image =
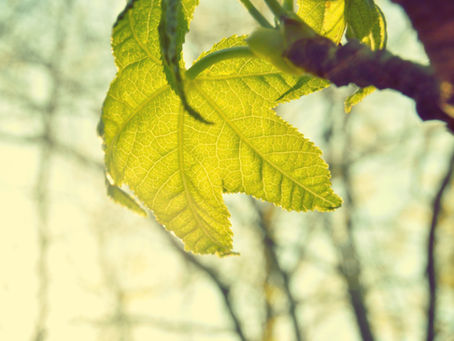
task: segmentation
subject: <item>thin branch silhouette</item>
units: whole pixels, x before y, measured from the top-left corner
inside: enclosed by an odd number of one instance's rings
[[[436,240],[436,231],[438,224],[440,214],[442,210],[442,202],[443,196],[449,187],[454,170],[454,149],[449,160],[448,168],[440,184],[434,199],[433,202],[432,216],[429,231],[427,246],[427,279],[429,294],[428,294],[427,317],[426,341],[434,341],[436,334],[435,321],[436,323],[437,296],[437,272],[435,256]]]

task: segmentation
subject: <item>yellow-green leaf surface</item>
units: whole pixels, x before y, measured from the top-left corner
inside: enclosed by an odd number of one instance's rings
[[[127,193],[121,189],[113,185],[112,185],[107,181],[106,180],[107,192],[108,196],[112,198],[112,200],[126,207],[140,215],[146,216],[147,212]]]
[[[383,13],[378,6],[375,5],[373,0],[348,0],[346,11],[347,27],[347,37],[350,39],[356,39],[368,46],[373,50],[376,50],[385,48],[387,39],[386,22]],[[345,100],[344,109],[347,113],[351,111],[352,107],[360,102],[368,95],[376,90],[376,88],[370,85],[369,87],[357,89],[354,93]]]
[[[298,0],[298,9],[297,14],[310,26],[319,34],[328,38],[338,44],[340,42],[346,27],[346,23],[344,11],[345,11],[345,0]]]
[[[369,86],[364,88],[359,88],[351,95],[347,97],[344,103],[344,110],[346,113],[350,113],[354,105],[358,104],[359,103],[367,96],[375,91],[377,89],[373,86]]]
[[[373,50],[383,49],[386,45],[387,37],[385,17],[379,7],[374,4],[373,0],[348,0],[348,5],[346,9],[346,16],[348,28],[347,29],[347,37],[356,39],[368,46]]]
[[[160,13],[160,1],[138,0],[122,16],[114,28],[112,42],[118,73],[111,85],[103,107],[102,121],[106,168],[113,185],[119,187],[126,185],[145,206],[152,210],[158,221],[184,241],[186,249],[198,253],[230,254],[232,249],[232,233],[230,228],[229,213],[223,201],[222,193],[243,192],[273,203],[289,210],[304,211],[309,210],[330,211],[340,206],[341,200],[331,189],[329,168],[322,159],[320,150],[294,128],[276,115],[272,108],[277,105],[276,99],[294,85],[299,78],[280,71],[264,60],[254,57],[244,57],[225,60],[208,68],[192,80],[184,80],[185,91],[189,104],[213,124],[208,125],[194,119],[183,108],[179,98],[168,85],[161,63],[158,32]],[[292,95],[298,97],[325,87],[327,82],[308,76],[306,85]],[[245,44],[244,37],[231,37],[214,46],[212,51]],[[183,8],[188,9],[191,1],[183,1]],[[185,11],[187,18],[191,17],[192,11]]]

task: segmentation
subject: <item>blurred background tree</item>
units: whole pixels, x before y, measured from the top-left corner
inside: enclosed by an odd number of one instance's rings
[[[425,340],[430,298],[437,294],[435,329],[438,340],[454,340],[454,190],[448,176],[453,166],[454,140],[440,123],[419,123],[411,101],[392,91],[375,92],[348,115],[343,113],[343,99],[352,90],[331,88],[279,107],[277,111],[320,146],[332,170],[334,187],[344,197],[345,205],[334,213],[290,213],[242,195],[225,196],[232,215],[235,248],[242,256],[222,259],[211,256],[198,257],[183,252],[181,244],[150,219],[144,219],[110,202],[105,193],[101,145],[95,130],[104,96],[115,71],[109,44],[111,26],[125,1],[51,0],[5,0],[0,3],[0,201],[2,236],[0,240],[0,339],[41,341],[74,340],[165,340]],[[201,0],[184,49],[186,65],[225,35],[250,33],[255,25],[237,0]],[[388,20],[389,50],[419,63],[428,61],[401,8],[384,0],[379,2]],[[435,256],[437,287],[430,290],[426,269],[430,236],[438,240]]]

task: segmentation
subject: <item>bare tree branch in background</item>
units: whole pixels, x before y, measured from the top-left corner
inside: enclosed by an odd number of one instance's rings
[[[42,123],[41,148],[39,165],[35,188],[36,203],[37,207],[38,221],[37,231],[38,235],[39,250],[38,267],[37,271],[39,283],[38,292],[38,313],[32,340],[37,341],[42,341],[46,339],[46,325],[48,314],[49,296],[49,278],[48,257],[50,238],[48,229],[49,211],[49,204],[50,202],[48,190],[51,175],[50,172],[52,165],[52,152],[51,142],[54,137],[54,117],[58,109],[58,105],[62,84],[60,77],[61,71],[61,64],[64,57],[64,52],[67,34],[66,33],[66,26],[64,22],[65,15],[72,5],[73,0],[66,0],[60,7],[55,28],[56,30],[56,43],[52,54],[52,58],[49,62],[49,74],[51,81],[51,88],[47,102],[41,112]],[[32,103],[31,99],[25,103]]]
[[[351,116],[345,116],[341,127],[335,127],[336,121],[333,116],[334,105],[333,100],[327,98],[331,103],[326,113],[327,117],[326,122],[328,122],[326,126],[324,136],[326,143],[330,144],[334,136],[340,128],[344,137],[342,153],[338,160],[333,152],[334,146],[329,146],[325,155],[329,163],[338,170],[342,179],[344,190],[344,201],[342,209],[344,213],[344,223],[336,224],[334,229],[331,216],[324,215],[325,227],[330,238],[334,246],[338,253],[339,261],[339,271],[347,286],[350,305],[353,311],[357,326],[360,334],[363,341],[374,341],[375,337],[370,323],[368,317],[368,311],[365,299],[365,290],[361,278],[361,266],[354,237],[354,223],[352,215],[355,209],[355,205],[352,181],[350,171],[351,164],[350,159],[350,155],[352,148],[351,133],[349,129],[349,121]]]
[[[217,334],[234,333],[234,330],[226,328],[222,328],[198,323],[191,321],[191,322],[168,320],[156,317],[136,315],[128,313],[122,317],[125,323],[126,323],[132,327],[145,327],[162,330],[162,331],[176,333],[186,335],[190,333],[205,334]],[[77,322],[81,322],[99,328],[115,325],[115,319],[103,320],[96,320],[78,319]]]
[[[442,210],[442,201],[444,193],[448,189],[454,170],[454,148],[451,155],[446,173],[441,182],[437,192],[433,201],[432,217],[430,225],[427,246],[427,278],[429,294],[428,294],[427,317],[426,341],[434,341],[436,334],[435,324],[436,320],[437,298],[437,273],[435,256],[436,240],[436,231],[440,214]]]
[[[239,318],[234,308],[230,295],[231,288],[228,284],[223,282],[215,270],[202,263],[192,254],[185,251],[181,245],[177,242],[173,236],[169,233],[152,217],[152,221],[158,230],[162,232],[168,240],[172,248],[181,256],[210,279],[221,294],[226,308],[234,327],[234,330],[238,337],[242,341],[247,341],[244,331]]]
[[[264,319],[262,330],[261,341],[272,341],[275,328],[275,321],[277,313],[273,310],[273,291],[274,287],[271,283],[272,281],[271,264],[271,260],[265,255],[264,265],[264,269],[265,273],[262,284],[265,314]]]
[[[288,311],[292,324],[295,340],[301,341],[306,339],[303,334],[297,314],[297,302],[290,288],[290,276],[280,265],[277,253],[277,246],[272,236],[272,232],[271,219],[273,207],[271,205],[267,208],[263,209],[258,206],[256,201],[252,200],[254,206],[258,217],[257,225],[262,235],[263,241],[263,247],[265,256],[269,261],[270,269],[270,273],[275,275],[282,280],[281,285],[287,300],[288,307]]]
[[[41,146],[39,164],[34,189],[34,198],[36,203],[37,221],[38,255],[37,266],[38,290],[37,295],[37,316],[32,337],[32,341],[44,341],[47,337],[47,320],[49,312],[49,267],[48,262],[50,242],[50,233],[48,228],[50,199],[48,189],[51,173],[53,148],[52,141],[54,134],[54,117],[58,109],[58,104],[61,88],[60,72],[66,36],[65,24],[63,26],[64,13],[72,1],[67,1],[61,5],[56,32],[57,38],[51,61],[47,62],[51,87],[47,102],[41,106],[36,105],[33,100],[25,93],[20,93],[11,90],[10,94],[3,92],[3,96],[15,99],[41,116],[42,133],[35,135],[26,136],[4,132],[0,132],[0,139],[9,143],[22,144],[36,144]],[[17,44],[12,53],[11,57],[22,56],[25,63],[36,61],[34,52],[29,50],[28,46]],[[14,10],[10,15],[16,19],[17,14]],[[7,32],[0,27],[1,33]]]
[[[98,326],[107,327],[114,327],[118,337],[118,341],[132,341],[133,339],[132,328],[128,314],[125,299],[125,291],[118,280],[117,275],[106,254],[106,238],[107,240],[106,231],[102,228],[96,228],[96,235],[98,247],[98,259],[99,265],[103,274],[105,284],[113,297],[114,309],[107,319],[99,323]]]
[[[36,201],[38,216],[38,224],[37,229],[38,235],[39,251],[37,273],[39,282],[38,297],[38,312],[33,339],[31,340],[38,341],[42,341],[46,339],[46,322],[48,315],[49,270],[48,267],[48,253],[50,240],[48,228],[49,204],[48,192],[47,190],[49,179],[49,171],[51,159],[51,152],[47,143],[42,145],[41,156],[38,174],[35,187]],[[49,111],[48,120],[51,113]]]

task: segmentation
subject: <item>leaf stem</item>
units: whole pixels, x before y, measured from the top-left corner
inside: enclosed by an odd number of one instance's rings
[[[248,46],[237,46],[216,51],[205,56],[194,63],[186,72],[186,77],[189,79],[193,79],[202,72],[206,69],[215,64],[221,61],[228,59],[243,57],[250,57],[254,55]]]
[[[283,5],[284,9],[288,11],[292,11],[293,13],[294,7],[294,1],[292,0],[284,0],[284,4]]]
[[[440,184],[440,185],[433,202],[432,216],[427,244],[427,268],[426,268],[429,293],[427,312],[427,319],[426,340],[431,341],[435,339],[436,335],[436,317],[438,293],[436,258],[436,231],[439,221],[440,215],[442,211],[442,200],[444,195],[450,184],[451,178],[454,174],[454,150],[450,158],[448,169]]]
[[[277,19],[281,18],[284,14],[285,16],[286,11],[280,4],[277,0],[264,0]]]
[[[267,28],[271,28],[273,27],[267,20],[257,9],[251,2],[250,0],[240,0],[240,1],[246,8],[252,17],[263,27]]]

